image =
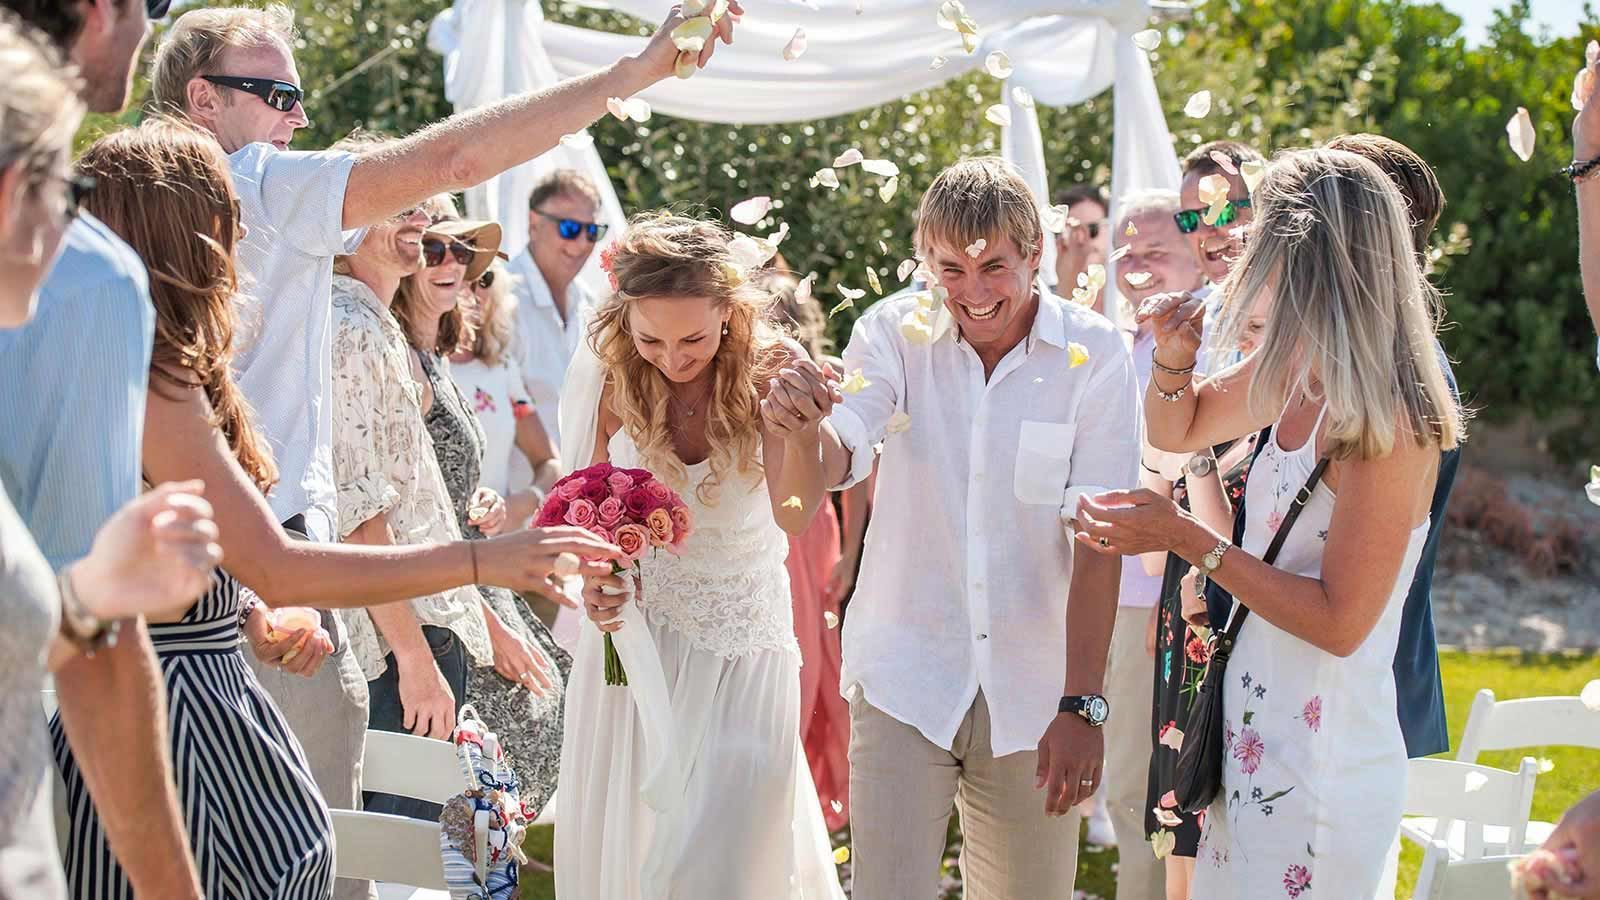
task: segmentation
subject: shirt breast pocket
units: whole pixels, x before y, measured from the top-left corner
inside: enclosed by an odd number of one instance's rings
[[[1023,420],[1020,427],[1014,477],[1014,493],[1017,500],[1025,504],[1058,506],[1063,502],[1070,472],[1070,461],[1076,427],[1070,424]]]

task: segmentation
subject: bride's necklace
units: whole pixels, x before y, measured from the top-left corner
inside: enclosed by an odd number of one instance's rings
[[[687,404],[681,399],[669,388],[668,393],[669,398],[684,410],[684,415],[690,418],[695,417],[700,406],[708,399],[715,382],[706,387],[699,399],[696,400],[694,404]]]

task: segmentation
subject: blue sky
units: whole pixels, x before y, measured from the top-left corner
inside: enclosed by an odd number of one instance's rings
[[[1434,0],[1463,18],[1464,22],[1463,28],[1470,45],[1482,42],[1494,11],[1509,7],[1509,0]],[[1582,15],[1583,0],[1531,0],[1535,26],[1548,25],[1556,35],[1574,35]]]

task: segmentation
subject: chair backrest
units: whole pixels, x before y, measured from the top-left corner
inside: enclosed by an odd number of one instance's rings
[[[1452,861],[1449,849],[1444,840],[1435,840],[1425,852],[1414,895],[1414,900],[1506,900],[1511,894],[1510,864],[1522,857],[1512,855],[1485,856],[1477,859]]]
[[[441,861],[440,844],[440,826],[436,823],[389,814],[331,809],[336,843],[336,873],[339,877],[392,883],[437,890],[447,890]]]
[[[58,705],[55,691],[51,689],[45,689],[40,691],[44,713],[47,719],[55,715]]]
[[[1576,696],[1529,698],[1497,702],[1492,690],[1482,689],[1476,694],[1456,755],[1457,761],[1475,762],[1481,752],[1541,746],[1573,746],[1600,749],[1600,710],[1591,710]]]
[[[1503,826],[1509,828],[1508,847],[1521,847],[1525,839],[1538,771],[1538,762],[1531,757],[1524,757],[1517,773],[1468,763],[1425,758],[1411,760],[1408,765],[1405,812],[1410,815],[1433,817],[1442,824],[1458,820],[1465,824],[1463,851],[1466,860],[1484,856],[1483,826]],[[1435,839],[1441,839],[1448,833],[1435,830]]]
[[[468,788],[454,745],[449,742],[412,735],[373,730],[367,730],[365,738],[365,747],[361,780],[363,790],[389,794],[442,804]]]

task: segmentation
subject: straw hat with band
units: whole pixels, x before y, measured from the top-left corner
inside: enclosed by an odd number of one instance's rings
[[[495,222],[452,219],[447,219],[433,223],[424,234],[424,242],[430,238],[444,241],[447,247],[452,242],[460,243],[473,251],[472,260],[467,264],[464,279],[469,283],[477,280],[491,265],[496,256],[503,260],[510,258],[499,250],[502,238],[502,228]]]

